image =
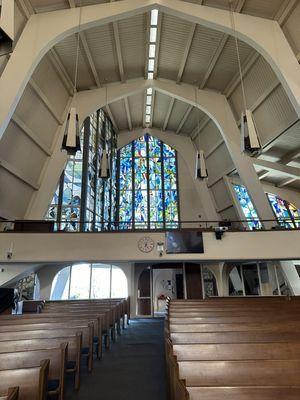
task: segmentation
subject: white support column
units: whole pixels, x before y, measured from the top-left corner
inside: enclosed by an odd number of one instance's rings
[[[3,134],[27,84],[34,70],[42,58],[54,45],[68,36],[78,31],[80,7],[47,13],[42,13],[31,16],[0,79],[0,139]],[[148,11],[153,8],[157,8],[161,11],[198,24],[232,35],[233,31],[228,11],[189,3],[177,0],[123,0],[125,1],[86,6],[82,8],[81,31],[101,25],[131,17]],[[235,22],[237,36],[263,55],[270,64],[286,91],[298,115],[300,116],[300,66],[279,25],[276,21],[235,13]]]

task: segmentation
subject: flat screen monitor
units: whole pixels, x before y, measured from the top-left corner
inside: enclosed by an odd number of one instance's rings
[[[179,254],[188,253],[192,254],[199,253],[204,253],[203,238],[202,232],[199,232],[190,230],[185,230],[181,231],[171,231],[166,233],[166,254]]]

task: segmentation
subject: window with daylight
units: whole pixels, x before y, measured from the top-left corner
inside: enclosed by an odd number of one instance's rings
[[[179,215],[177,177],[177,160],[176,151],[166,144],[155,138],[149,135],[145,135],[129,144],[121,149],[118,154],[120,175],[119,182],[119,219],[120,229],[172,229],[178,227]]]
[[[276,218],[279,224],[284,227],[292,229],[296,228],[300,228],[300,210],[293,204],[283,199],[276,195],[271,193],[266,193],[267,196]],[[233,185],[234,190],[242,210],[245,217],[248,221],[248,224],[251,229],[261,229],[262,226],[256,211],[251,200],[247,190],[244,186],[240,185]]]
[[[179,227],[179,211],[177,165],[177,153],[170,146],[147,134],[118,150],[117,149],[117,139],[110,120],[101,109],[85,119],[81,134],[81,151],[74,156],[70,156],[48,211],[46,218],[56,221],[56,230],[73,231],[94,231],[147,229],[174,229]],[[105,179],[99,177],[100,162],[104,147],[110,153],[110,177]]]
[[[250,229],[254,230],[255,229],[261,229],[262,226],[259,220],[259,218],[249,195],[246,188],[244,186],[240,185],[233,185],[234,190],[236,194],[236,196],[242,209],[244,215],[247,220],[248,225]]]
[[[271,193],[267,193],[267,196],[271,205],[277,220],[279,224],[288,228],[300,228],[300,210],[295,206],[291,203]]]
[[[91,299],[114,298],[124,298],[128,297],[128,284],[126,276],[122,269],[116,266],[108,264],[76,264],[71,266],[64,268],[56,274],[52,283],[50,299],[53,300],[64,300],[68,299],[72,300],[79,299]]]

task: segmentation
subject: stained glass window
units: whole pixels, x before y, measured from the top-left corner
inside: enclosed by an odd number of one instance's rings
[[[300,228],[300,210],[295,206],[291,203],[271,193],[267,193],[268,198],[273,210],[277,220],[279,224],[288,228]]]
[[[85,120],[82,130],[81,145],[82,151],[69,158],[48,211],[46,218],[58,221],[55,228],[67,231],[94,231],[140,229],[172,229],[178,227],[179,217],[177,178],[177,158],[176,151],[156,138],[146,135],[136,140],[117,151],[116,136],[111,122],[101,109]],[[99,178],[100,161],[104,146],[111,156],[111,176],[107,179]]]
[[[300,210],[296,206],[289,202],[272,193],[267,193],[267,196],[276,218],[279,224],[287,228],[300,228]],[[233,185],[234,190],[241,207],[246,219],[249,219],[248,224],[251,229],[260,229],[261,225],[256,211],[251,200],[247,190],[244,186],[240,185]]]
[[[120,149],[118,153],[120,177],[119,180],[119,225],[120,229],[172,229],[178,227],[179,216],[178,199],[177,176],[177,160],[176,151],[156,138],[147,134]]]
[[[244,186],[240,185],[233,185],[234,190],[241,207],[244,215],[247,220],[248,225],[250,229],[261,229],[262,226],[257,213],[252,202],[247,190]]]

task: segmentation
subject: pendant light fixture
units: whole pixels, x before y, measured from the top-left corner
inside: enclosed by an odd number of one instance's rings
[[[208,178],[208,172],[206,166],[204,154],[204,150],[198,150],[196,146],[195,145],[196,153],[196,162],[195,175],[195,179],[198,179],[203,180]],[[195,89],[195,99],[196,109],[198,113],[198,114],[197,130],[199,134],[200,122],[198,106],[198,96],[197,94],[198,90],[196,86]]]
[[[80,2],[79,20],[77,40],[76,59],[75,66],[74,89],[73,105],[72,105],[68,114],[62,145],[61,149],[67,151],[67,155],[75,156],[77,151],[81,151],[80,140],[79,117],[77,111],[77,92],[78,70],[79,59],[80,43],[80,33],[82,13],[82,6]]]
[[[103,146],[102,151],[100,157],[99,178],[105,179],[109,179],[111,175],[111,159],[110,155],[109,146],[107,135],[107,129],[106,122],[104,123]],[[108,99],[108,93],[107,83],[106,85],[106,100],[105,102],[107,107]]]
[[[0,0],[0,56],[2,56],[11,53],[14,39],[14,21],[15,7],[14,0]]]
[[[241,115],[241,148],[242,152],[247,152],[253,155],[258,152],[261,148],[259,137],[256,125],[254,120],[252,111],[248,107],[247,105],[245,88],[243,76],[239,47],[237,34],[234,17],[233,0],[229,0],[230,13],[231,25],[234,32],[234,36],[237,56],[239,72],[240,77],[243,102],[244,108]]]
[[[196,159],[196,179],[199,179],[203,180],[208,178],[208,172],[206,166],[204,154],[204,152],[205,151],[201,150],[197,152]]]

